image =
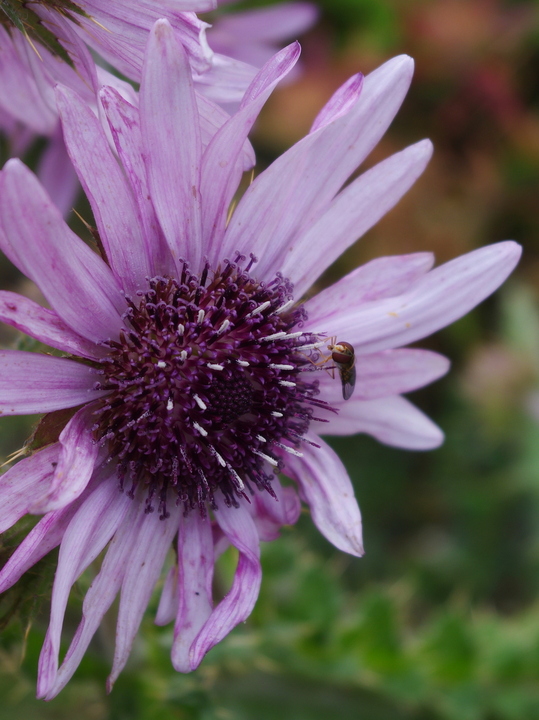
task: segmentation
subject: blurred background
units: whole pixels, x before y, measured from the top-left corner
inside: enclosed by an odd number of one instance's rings
[[[54,560],[46,561],[0,604],[0,718],[107,720],[421,720],[538,720],[539,708],[539,3],[531,0],[318,0],[319,22],[302,37],[303,67],[293,82],[273,94],[252,136],[261,168],[306,133],[319,108],[345,79],[357,71],[368,72],[392,56],[405,52],[416,59],[416,73],[409,95],[388,133],[368,160],[367,167],[423,137],[431,137],[436,151],[428,169],[400,204],[341,258],[320,282],[321,287],[375,256],[429,250],[442,262],[486,244],[512,237],[524,245],[524,258],[511,279],[497,294],[464,319],[420,345],[447,354],[454,364],[448,377],[410,397],[445,430],[445,446],[428,454],[395,450],[364,436],[330,441],[348,466],[364,518],[366,557],[359,559],[343,555],[320,536],[305,512],[297,526],[284,529],[280,539],[263,547],[264,577],[260,599],[249,621],[211,651],[197,672],[187,677],[174,673],[169,657],[172,629],[155,627],[149,612],[128,665],[109,697],[104,689],[112,655],[114,617],[100,631],[73,680],[57,699],[47,704],[34,699],[38,656],[45,632]],[[0,419],[0,453],[4,457],[22,444],[31,426],[26,418]],[[7,261],[0,268],[2,288],[31,292]],[[69,610],[66,628],[75,629],[88,579],[83,577]],[[234,556],[224,554],[217,579],[225,588],[234,567]],[[10,329],[1,329],[3,346],[25,347]],[[26,534],[26,527],[16,527],[7,544]],[[235,7],[250,8],[262,3],[247,2]]]

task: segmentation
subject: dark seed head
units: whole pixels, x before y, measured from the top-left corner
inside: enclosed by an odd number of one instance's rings
[[[186,512],[196,507],[204,514],[207,505],[215,507],[215,491],[221,490],[227,504],[233,505],[255,487],[272,493],[272,476],[281,465],[279,454],[284,449],[294,453],[312,418],[312,407],[324,404],[317,398],[317,384],[307,372],[315,367],[300,347],[320,339],[301,330],[305,317],[304,309],[292,306],[292,286],[280,276],[266,284],[257,282],[249,273],[253,260],[243,269],[241,256],[234,263],[227,261],[213,273],[207,265],[199,278],[190,272],[186,262],[179,280],[157,276],[148,281],[148,289],[136,299],[127,299],[128,306],[119,340],[106,343],[110,351],[102,363],[102,388],[109,391],[96,408],[95,438],[108,446],[109,456],[117,462],[121,486],[131,495],[144,486],[148,513],[157,505],[162,518],[167,516],[167,505],[173,493]]]

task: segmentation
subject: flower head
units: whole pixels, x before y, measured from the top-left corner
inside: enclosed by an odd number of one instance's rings
[[[340,189],[382,135],[402,101],[411,79],[412,63],[406,56],[394,59],[367,77],[353,76],[321,111],[308,135],[253,181],[230,218],[228,210],[249,157],[246,138],[272,87],[295,65],[298,45],[287,47],[261,68],[234,116],[210,132],[199,110],[186,54],[166,21],[159,21],[152,31],[143,70],[139,108],[108,87],[100,93],[117,154],[112,153],[100,123],[80,98],[66,87],[57,91],[66,145],[93,209],[101,257],[71,232],[33,175],[18,161],[9,161],[0,177],[0,245],[9,258],[39,286],[52,311],[7,291],[0,294],[0,318],[64,353],[67,358],[12,351],[1,352],[0,408],[4,415],[71,410],[57,440],[19,462],[0,480],[2,530],[28,512],[45,514],[0,573],[0,589],[6,589],[53,547],[60,545],[49,627],[40,659],[38,693],[53,698],[73,674],[105,612],[120,591],[116,646],[109,688],[125,664],[138,627],[173,540],[177,537],[176,560],[164,585],[156,622],[175,622],[172,662],[179,672],[195,669],[207,651],[252,611],[261,580],[259,541],[275,538],[281,525],[295,522],[300,505],[294,488],[280,486],[277,470],[294,479],[320,530],[339,548],[359,556],[363,551],[359,510],[344,466],[318,435],[369,432],[387,443],[416,449],[440,444],[441,432],[399,394],[433,381],[447,370],[448,362],[436,353],[401,348],[458,318],[499,286],[517,262],[520,248],[511,241],[477,251],[433,271],[429,253],[374,260],[303,304],[301,298],[322,271],[397,201],[424,169],[432,150],[426,140],[384,161]],[[84,600],[82,620],[60,668],[58,655],[64,613],[71,585],[106,547],[105,559]],[[357,382],[353,395],[346,401],[325,360],[332,335],[355,348]],[[224,542],[237,547],[239,558],[231,590],[215,608],[212,601],[213,563]]]

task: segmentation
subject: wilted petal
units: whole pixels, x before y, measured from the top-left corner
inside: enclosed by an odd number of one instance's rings
[[[253,516],[261,541],[271,541],[279,537],[281,526],[286,525],[292,525],[297,521],[301,510],[301,504],[293,487],[282,487],[279,481],[276,477],[271,485],[276,497],[272,497],[267,491],[256,491],[249,509]]]
[[[222,498],[220,506],[215,513],[215,518],[228,539],[239,551],[239,557],[232,587],[225,597],[215,608],[192,644],[190,652],[190,668],[194,669],[198,666],[207,652],[220,641],[239,623],[245,621],[251,612],[258,596],[261,580],[260,551],[258,534],[253,520],[247,509],[242,505],[237,508],[226,506]]]
[[[303,497],[309,505],[314,523],[325,537],[339,549],[357,556],[363,555],[362,528],[360,512],[348,474],[344,466],[334,451],[318,437],[311,435],[305,437],[320,446],[315,448],[304,444],[303,457],[287,456],[286,461],[285,473],[297,482]]]

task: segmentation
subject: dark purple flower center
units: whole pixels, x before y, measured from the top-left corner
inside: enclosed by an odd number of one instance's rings
[[[243,268],[241,255],[234,263],[227,261],[212,273],[207,265],[199,278],[184,263],[181,278],[156,277],[149,280],[149,289],[140,292],[137,301],[129,299],[119,340],[106,343],[111,352],[102,363],[102,387],[110,391],[96,410],[95,437],[108,445],[109,455],[117,461],[121,486],[132,496],[139,487],[146,487],[148,512],[157,504],[161,517],[166,517],[172,492],[187,511],[197,507],[204,513],[207,504],[216,508],[214,493],[221,489],[227,504],[234,505],[255,487],[272,493],[272,474],[280,469],[282,452],[301,453],[298,449],[312,417],[313,407],[326,405],[316,398],[319,384],[307,372],[316,369],[308,355],[308,347],[321,338],[300,330],[306,318],[305,309],[293,305],[291,284],[280,275],[267,284],[256,281],[249,273],[255,258]]]

